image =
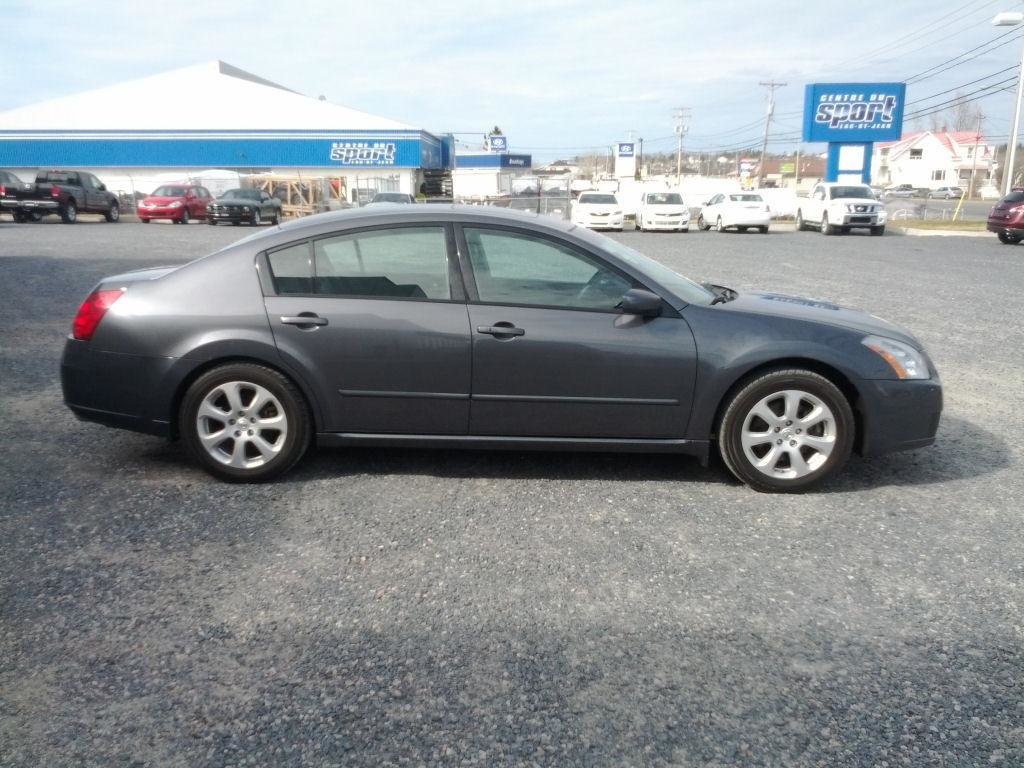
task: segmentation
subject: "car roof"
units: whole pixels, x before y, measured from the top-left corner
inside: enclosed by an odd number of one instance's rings
[[[383,204],[378,206],[346,209],[317,214],[293,220],[242,239],[234,245],[256,246],[261,250],[307,237],[314,237],[341,230],[392,224],[407,224],[457,221],[470,224],[476,223],[512,226],[518,224],[555,233],[568,233],[578,228],[568,221],[532,212],[488,206],[479,206],[459,204],[443,204],[416,206],[393,204]]]

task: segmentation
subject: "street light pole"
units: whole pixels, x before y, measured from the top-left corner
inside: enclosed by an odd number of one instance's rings
[[[1022,49],[1021,62],[1019,69],[1012,125],[1008,141],[1008,146],[1003,179],[1004,195],[1009,194],[1012,188],[1018,136],[1020,124],[1022,96],[1024,98],[1024,49]],[[1000,12],[992,20],[993,26],[1016,26],[1024,22],[1024,13],[1018,12]]]

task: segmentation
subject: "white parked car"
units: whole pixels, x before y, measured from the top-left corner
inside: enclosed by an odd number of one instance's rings
[[[640,230],[655,230],[688,231],[690,220],[690,210],[679,193],[673,192],[648,192],[643,195],[636,216],[635,229]]]
[[[771,214],[769,207],[760,194],[753,192],[740,192],[738,193],[721,193],[714,196],[702,206],[698,218],[698,227],[705,231],[714,227],[721,232],[729,228],[735,228],[742,232],[753,227],[763,234],[768,234]]]
[[[983,200],[998,200],[1002,197],[1002,193],[994,185],[984,185],[978,191],[978,196]]]
[[[571,204],[571,220],[573,224],[593,229],[610,229],[621,231],[623,227],[623,210],[614,194],[597,192],[584,192]]]
[[[825,236],[840,233],[847,234],[852,228],[868,228],[873,236],[884,234],[887,215],[884,205],[876,199],[870,187],[865,184],[830,183],[816,184],[808,198],[800,200],[796,216],[797,232],[811,227],[818,228]]]

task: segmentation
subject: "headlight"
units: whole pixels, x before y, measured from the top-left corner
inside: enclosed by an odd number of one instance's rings
[[[140,201],[137,206],[137,207],[141,208],[145,208],[150,207],[150,203],[149,203],[145,201]]]
[[[248,206],[243,206],[243,209],[242,207],[243,212],[248,212],[250,211],[250,207]]]
[[[178,208],[182,207],[183,203],[180,201],[175,201],[171,202],[168,207],[173,208]]]
[[[867,336],[861,342],[885,360],[893,370],[899,379],[925,379],[930,378],[930,372],[922,354],[911,346],[892,339],[876,336]]]
[[[616,210],[618,211],[614,211],[613,215],[622,215],[622,211],[620,210]]]

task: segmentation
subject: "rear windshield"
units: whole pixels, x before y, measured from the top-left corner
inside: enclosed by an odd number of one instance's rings
[[[1024,201],[1024,191],[1014,191],[1002,198],[1000,202],[1007,203],[1016,203]]]
[[[52,172],[43,172],[36,175],[36,182],[69,183],[73,184],[78,183],[78,178],[76,173],[59,172],[56,171]]]
[[[186,195],[188,187],[182,186],[172,186],[168,185],[157,188],[152,194],[153,196],[174,197],[182,197]]]
[[[865,186],[837,186],[830,189],[830,195],[831,199],[846,198],[863,198],[874,199],[874,196],[869,187]]]
[[[762,196],[755,194],[734,194],[729,196],[730,200],[736,202],[763,202]]]
[[[410,201],[409,195],[402,193],[377,193],[373,198],[372,202],[383,202],[406,203]]]
[[[680,193],[652,193],[647,195],[646,200],[647,204],[664,205],[682,205],[683,203]]]
[[[585,194],[580,196],[579,201],[580,203],[591,204],[617,204],[617,200],[613,194]]]

